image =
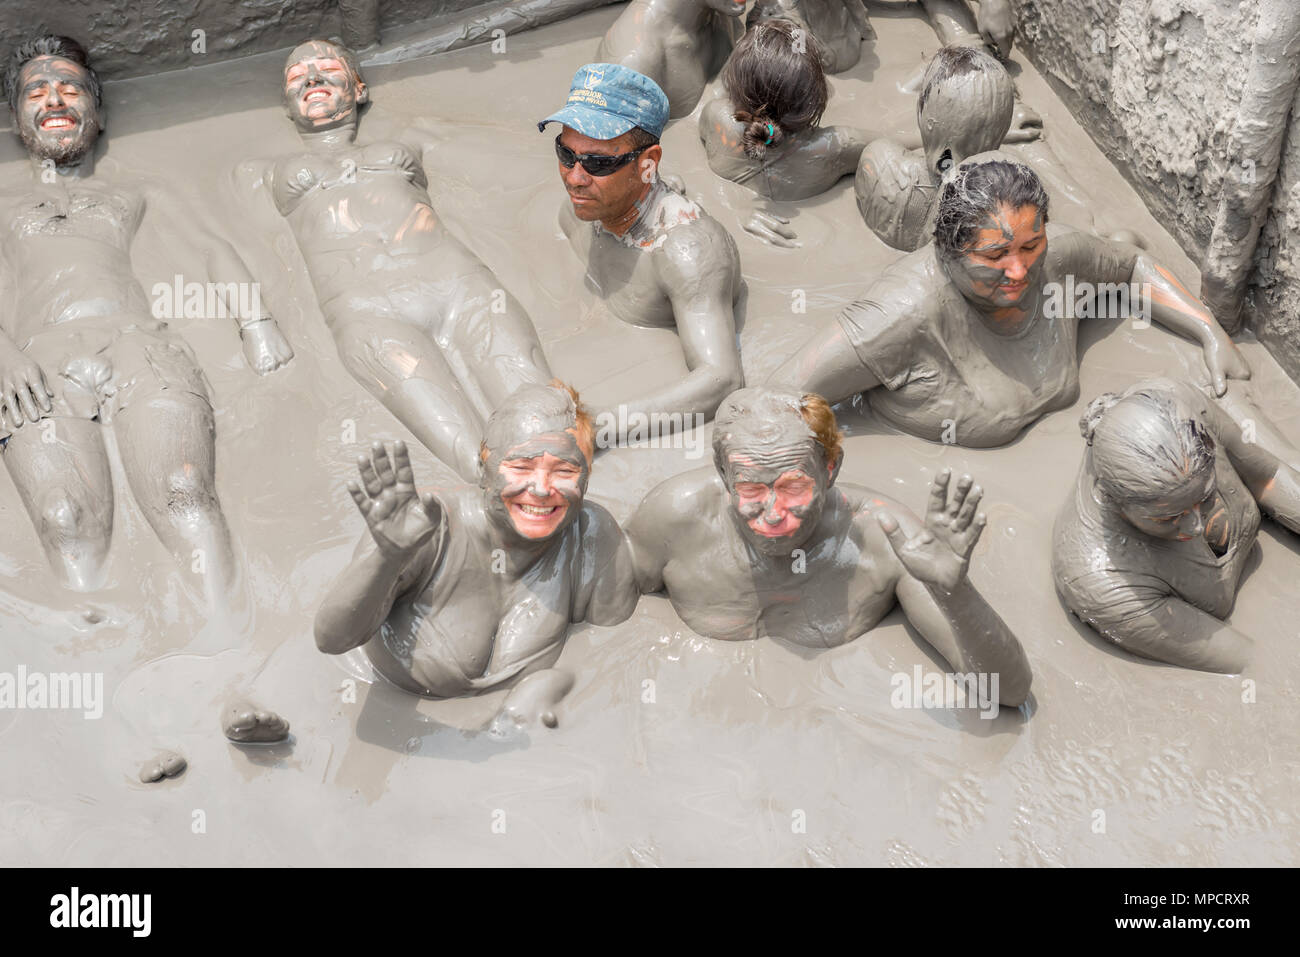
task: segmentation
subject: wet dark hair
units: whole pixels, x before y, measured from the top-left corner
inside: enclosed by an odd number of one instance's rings
[[[935,89],[952,78],[977,72],[1004,76],[1009,85],[1010,79],[1005,68],[999,61],[981,47],[948,45],[940,48],[928,65],[923,76],[921,88],[918,99],[917,111],[919,116]]]
[[[743,136],[744,151],[753,159],[760,159],[768,147],[779,145],[789,135],[816,126],[824,113],[829,95],[821,57],[811,32],[784,19],[762,20],[750,28],[737,44],[722,72],[722,81],[733,106],[735,120],[745,125]]]
[[[949,257],[957,257],[967,249],[984,220],[1000,206],[1007,206],[1015,210],[1029,205],[1037,208],[1046,224],[1050,199],[1035,172],[1026,165],[1002,160],[962,163],[942,186],[934,229],[934,242],[940,252]]]
[[[17,112],[20,73],[27,63],[42,56],[53,56],[71,61],[85,70],[97,106],[102,105],[102,85],[96,73],[90,64],[88,53],[78,41],[62,35],[43,35],[25,40],[12,51],[4,75],[4,84],[11,111]]]
[[[644,149],[659,143],[659,137],[639,127],[633,127],[627,134],[630,138],[630,149],[635,150]]]

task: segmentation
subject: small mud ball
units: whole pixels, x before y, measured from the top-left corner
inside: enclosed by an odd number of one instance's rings
[[[931,239],[932,212],[939,192],[929,181],[921,154],[906,150],[896,142],[881,139],[871,142],[861,155],[854,186],[857,204],[863,220],[881,240],[893,248],[909,252],[918,249]]]

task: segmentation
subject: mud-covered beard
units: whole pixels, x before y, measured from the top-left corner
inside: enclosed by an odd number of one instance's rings
[[[29,154],[39,161],[51,160],[58,167],[68,167],[78,165],[92,152],[102,129],[96,116],[90,114],[79,118],[76,134],[72,138],[61,137],[56,140],[42,135],[40,131],[23,123],[17,124],[20,138]]]

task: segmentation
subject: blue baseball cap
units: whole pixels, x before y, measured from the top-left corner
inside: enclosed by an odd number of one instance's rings
[[[553,122],[562,123],[593,139],[604,140],[615,139],[637,126],[657,137],[661,135],[669,117],[669,102],[661,88],[650,78],[625,66],[609,63],[591,63],[583,66],[575,73],[566,106],[537,124],[539,131],[544,131],[546,125]]]

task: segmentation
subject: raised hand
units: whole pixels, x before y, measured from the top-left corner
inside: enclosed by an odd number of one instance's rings
[[[966,575],[970,556],[987,522],[986,515],[976,512],[984,491],[967,475],[962,475],[949,498],[951,471],[946,469],[936,475],[932,483],[923,529],[911,538],[902,530],[896,517],[888,511],[878,512],[877,519],[907,572],[920,581],[952,591]]]
[[[346,487],[363,516],[379,549],[386,554],[402,558],[408,557],[431,539],[441,523],[441,507],[431,492],[420,498],[415,489],[406,445],[401,440],[393,444],[391,459],[381,442],[374,443],[370,456],[359,456],[357,462],[363,486],[351,481]]]
[[[48,388],[43,371],[37,363],[20,350],[5,343],[0,345],[0,424],[15,430],[26,421],[37,422],[43,413],[49,413],[52,409],[51,398],[53,394]]]

